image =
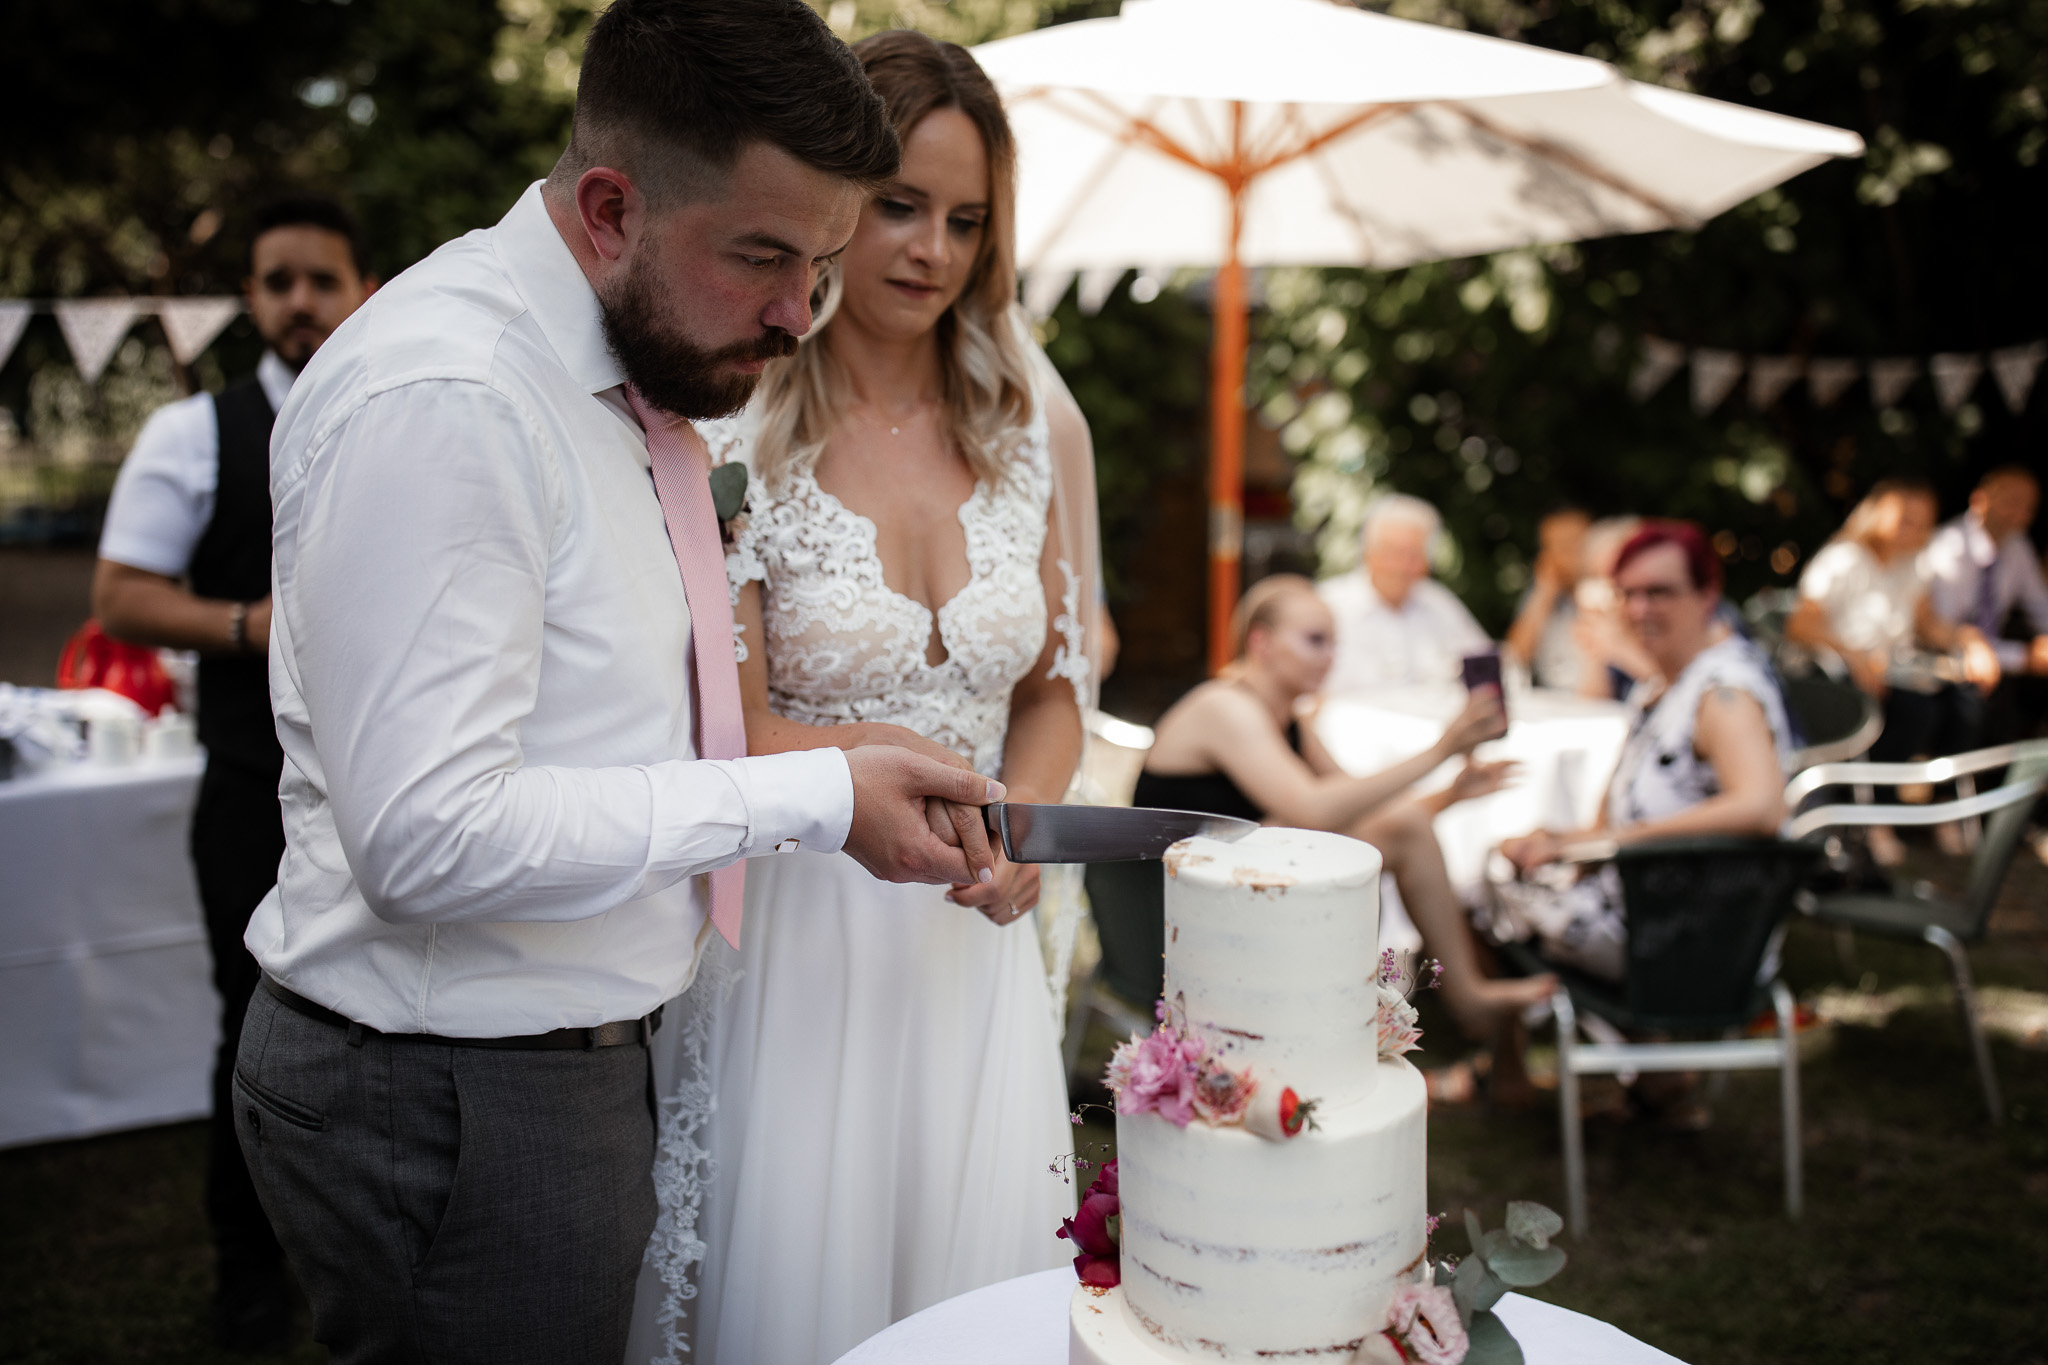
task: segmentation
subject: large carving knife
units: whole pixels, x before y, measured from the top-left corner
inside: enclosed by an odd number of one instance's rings
[[[1254,822],[1225,816],[1165,809],[997,802],[985,807],[990,834],[1000,838],[1006,857],[1017,863],[1086,863],[1159,859],[1179,839],[1200,835],[1233,842],[1259,827]]]

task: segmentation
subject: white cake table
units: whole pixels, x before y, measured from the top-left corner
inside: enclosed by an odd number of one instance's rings
[[[1062,1365],[1068,1360],[1069,1305],[1077,1282],[1072,1269],[1060,1268],[1014,1279],[955,1297],[890,1326],[840,1358],[838,1365]],[[1639,1342],[1606,1323],[1533,1299],[1511,1293],[1495,1307],[1522,1347],[1528,1365],[1682,1365],[1676,1358]]]
[[[187,843],[203,756],[111,769],[80,765],[0,784],[0,1037],[0,1147],[201,1117],[211,1112],[209,1081],[218,1027],[218,1007]]]

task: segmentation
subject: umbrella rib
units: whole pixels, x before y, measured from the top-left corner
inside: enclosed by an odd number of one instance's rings
[[[1550,141],[1510,130],[1460,104],[1447,102],[1442,105],[1482,131],[1524,151],[1552,162],[1636,201],[1664,219],[1667,228],[1697,228],[1700,220],[1575,152]]]
[[[1312,154],[1336,140],[1386,118],[1411,111],[1416,106],[1410,103],[1390,103],[1369,106],[1317,133],[1307,135],[1304,141],[1262,158],[1247,169],[1247,179]],[[1296,107],[1289,105],[1290,112]]]

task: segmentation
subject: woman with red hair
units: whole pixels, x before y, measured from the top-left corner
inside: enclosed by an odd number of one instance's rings
[[[1782,792],[1791,736],[1780,689],[1760,648],[1717,618],[1721,581],[1720,562],[1698,527],[1684,522],[1649,522],[1626,543],[1616,558],[1613,580],[1629,633],[1656,670],[1631,690],[1631,729],[1610,785],[1603,817],[1593,829],[1569,833],[1541,831],[1503,842],[1500,850],[1515,869],[1515,878],[1496,882],[1496,930],[1506,937],[1536,936],[1548,959],[1620,980],[1626,959],[1626,932],[1619,881],[1611,865],[1578,879],[1557,861],[1565,845],[1590,839],[1627,842],[1686,835],[1772,834],[1784,819]]]

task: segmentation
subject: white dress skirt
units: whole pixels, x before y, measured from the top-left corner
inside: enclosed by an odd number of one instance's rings
[[[1073,1147],[1060,1060],[1037,939],[1027,918],[1003,927],[943,899],[945,887],[881,884],[844,856],[795,853],[751,864],[740,972],[712,1037],[722,1079],[706,1145],[716,1164],[702,1221],[708,1253],[696,1313],[696,1360],[717,1365],[823,1365],[898,1319],[969,1289],[1065,1263],[1073,1253],[1055,1234],[1075,1195],[1050,1164]]]

